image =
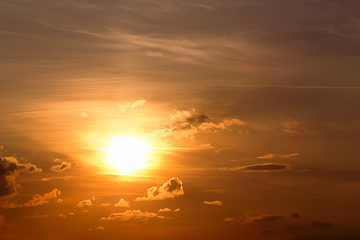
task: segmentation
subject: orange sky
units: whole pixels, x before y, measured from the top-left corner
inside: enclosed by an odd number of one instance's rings
[[[233,0],[183,1],[161,0],[102,1],[4,0],[0,2],[0,208],[0,238],[9,240],[152,239],[341,240],[359,239],[360,169],[358,147],[360,140],[359,48],[360,2],[353,0]]]

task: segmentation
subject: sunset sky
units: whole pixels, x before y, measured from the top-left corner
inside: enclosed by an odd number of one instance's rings
[[[193,240],[203,239],[248,240],[360,240],[360,1],[355,0],[62,0],[0,0],[0,240],[98,240],[102,239]]]

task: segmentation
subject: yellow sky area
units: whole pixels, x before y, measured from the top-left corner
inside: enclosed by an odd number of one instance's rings
[[[186,136],[174,137],[169,137],[161,131],[178,120],[183,121],[184,119],[173,119],[177,112],[164,105],[149,102],[143,99],[124,101],[84,101],[44,103],[34,106],[28,106],[26,110],[13,116],[16,120],[11,127],[45,149],[56,152],[60,152],[83,166],[97,167],[99,173],[112,174],[131,174],[146,175],[149,170],[159,168],[164,164],[164,156],[177,154],[175,152],[201,150],[208,148],[205,143],[201,146]],[[193,109],[186,114],[194,114]],[[192,132],[183,131],[187,134]],[[187,116],[179,116],[183,118]]]

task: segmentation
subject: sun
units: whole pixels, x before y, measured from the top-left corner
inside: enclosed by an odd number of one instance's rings
[[[106,148],[106,155],[107,153],[106,161],[117,171],[127,174],[132,173],[140,169],[148,167],[146,161],[149,157],[149,155],[152,150],[150,143],[146,140],[135,136],[117,136],[112,138],[107,141],[109,147]]]

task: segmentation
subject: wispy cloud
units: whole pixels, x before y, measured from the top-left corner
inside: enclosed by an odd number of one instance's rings
[[[263,164],[258,164],[243,166],[230,168],[224,167],[225,168],[220,168],[220,170],[231,171],[239,171],[258,172],[264,172],[277,171],[281,171],[288,170],[290,167],[290,165],[286,164],[269,163],[265,163]]]
[[[214,201],[204,201],[203,204],[207,205],[222,206],[223,205],[221,201],[216,201],[218,200]]]
[[[300,155],[299,153],[283,154],[274,154],[270,153],[272,154],[261,155],[263,156],[259,156],[256,158],[265,159],[280,158],[290,158],[295,156],[299,156]]]

